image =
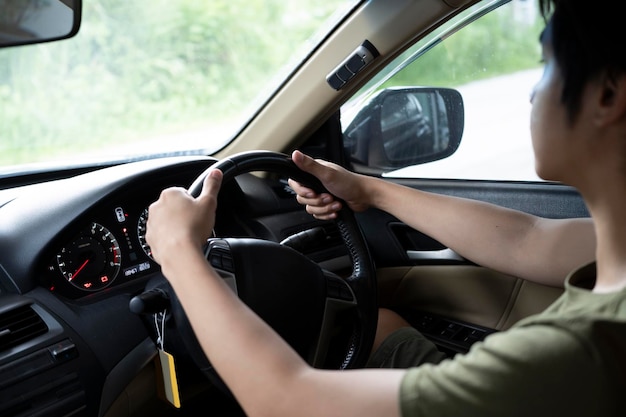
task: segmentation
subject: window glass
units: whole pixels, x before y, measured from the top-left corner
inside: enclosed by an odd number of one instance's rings
[[[303,3],[295,0],[162,0],[140,1],[114,0],[85,0],[83,5],[82,24],[77,36],[64,41],[0,49],[0,176],[45,169],[55,169],[85,164],[94,165],[173,155],[212,153],[226,145],[282,82],[326,35],[326,31],[339,22],[360,0],[314,0]],[[18,17],[27,15],[31,7],[40,1],[3,2],[19,10]]]
[[[539,35],[544,25],[534,0],[483,1],[446,24],[446,26],[411,48],[391,64],[341,109],[347,116],[369,97],[388,87],[407,86],[430,86],[454,88],[462,94],[465,114],[464,130],[459,148],[453,155],[442,160],[385,172],[384,176],[395,177],[445,178],[539,181],[535,172],[529,125],[530,111],[530,94],[541,73]]]

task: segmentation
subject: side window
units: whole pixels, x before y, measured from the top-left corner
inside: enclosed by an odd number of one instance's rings
[[[486,4],[482,2],[453,19],[442,28],[406,51],[342,107],[342,123],[348,154],[350,143],[348,128],[351,115],[372,97],[381,96],[381,91],[418,86],[441,87],[456,90],[461,94],[464,110],[464,126],[459,147],[452,155],[438,161],[422,163],[416,157],[411,165],[385,169],[384,175],[389,177],[420,178],[450,178],[467,179],[539,181],[534,169],[534,160],[529,130],[531,90],[541,75],[539,36],[543,24],[534,0],[512,0]],[[517,30],[509,30],[513,24]]]

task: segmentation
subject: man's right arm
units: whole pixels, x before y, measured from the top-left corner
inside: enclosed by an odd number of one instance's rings
[[[293,156],[296,164],[302,169],[318,177],[331,194],[343,200],[355,211],[362,211],[369,207],[374,207],[387,212],[413,228],[435,239],[464,257],[480,265],[518,277],[553,286],[562,286],[566,275],[576,267],[594,260],[596,240],[592,219],[548,219],[474,200],[430,193],[414,189],[376,178],[353,173],[325,161],[314,160],[296,151]],[[291,180],[299,202],[307,206],[307,211],[319,218],[331,218],[338,208],[338,202],[327,195],[319,195]]]

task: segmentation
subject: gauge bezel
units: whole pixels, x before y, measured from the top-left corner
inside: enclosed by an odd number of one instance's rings
[[[137,228],[136,232],[140,247],[144,253],[150,260],[155,261],[152,255],[151,249],[146,240],[147,225],[149,209],[145,207],[139,216],[137,223]]]

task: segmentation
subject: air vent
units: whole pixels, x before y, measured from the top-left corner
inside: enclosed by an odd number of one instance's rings
[[[28,381],[27,390],[24,390],[25,386],[19,385],[0,393],[0,416],[7,417],[56,416],[80,416],[89,415],[86,411],[86,403],[85,392],[81,384],[77,373],[73,372],[66,374],[59,372],[55,374],[48,373],[40,374]]]
[[[5,313],[0,314],[0,352],[12,347],[26,342],[38,336],[47,332],[48,328],[42,319],[28,304]]]

